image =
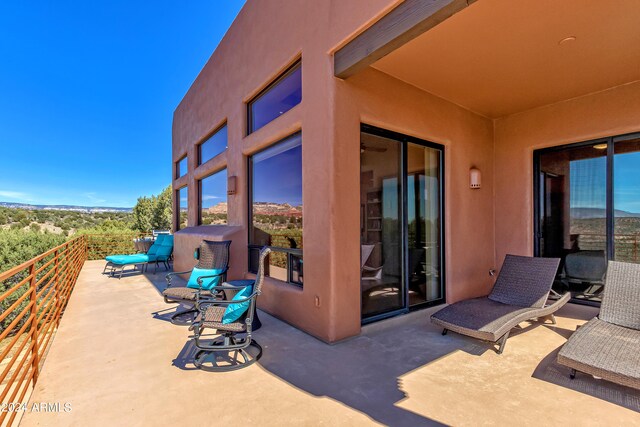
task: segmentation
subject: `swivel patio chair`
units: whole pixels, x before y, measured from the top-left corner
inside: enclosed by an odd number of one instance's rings
[[[235,286],[225,283],[212,289],[223,293],[224,299],[205,299],[198,301],[197,306],[199,313],[198,317],[191,327],[194,332],[194,342],[199,351],[195,354],[194,365],[203,370],[216,372],[236,370],[250,365],[256,362],[262,355],[262,347],[252,338],[257,298],[261,293],[264,277],[264,267],[265,259],[272,250],[265,246],[261,251],[259,257],[259,266],[255,282],[251,284]],[[218,336],[214,338],[205,338],[204,332],[208,329],[213,329]]]
[[[640,265],[628,263],[609,261],[608,268],[599,315],[577,329],[558,353],[558,363],[571,368],[570,378],[575,378],[577,371],[640,390]]]
[[[198,261],[195,267],[191,270],[170,273],[166,275],[167,288],[162,292],[165,302],[171,304],[176,303],[186,305],[190,308],[181,311],[177,309],[175,314],[171,315],[171,323],[183,326],[191,324],[197,312],[195,305],[199,298],[206,297],[213,297],[211,289],[226,280],[226,274],[228,269],[230,241],[213,241],[203,240],[194,255]],[[171,283],[174,276],[191,273],[186,286],[176,286]]]
[[[118,278],[122,278],[126,266],[134,265],[134,271],[138,265],[142,265],[141,272],[146,271],[148,264],[155,263],[154,272],[155,273],[160,262],[163,264],[167,271],[169,268],[169,262],[173,253],[174,235],[159,235],[146,253],[131,254],[123,255],[111,255],[106,257],[107,264],[104,266],[103,275],[109,269],[110,276],[114,276],[119,267],[120,271]]]
[[[556,258],[544,258],[507,255],[492,291],[488,296],[461,301],[450,305],[431,315],[431,322],[444,328],[442,334],[445,335],[449,330],[475,338],[492,342],[499,342],[498,354],[502,353],[511,330],[521,322],[533,319],[549,319],[555,324],[554,313],[570,300],[570,293],[566,293],[553,302],[549,296],[558,268],[560,260]]]

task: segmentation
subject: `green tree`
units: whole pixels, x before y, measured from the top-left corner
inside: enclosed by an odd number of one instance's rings
[[[152,216],[151,225],[153,229],[171,229],[173,215],[172,202],[172,195],[171,186],[167,186],[159,196],[155,197]]]
[[[144,196],[145,197],[139,197],[135,206],[133,209],[133,228],[138,231],[145,233],[149,233],[152,229],[152,225],[151,225],[154,208],[154,202],[153,198],[148,197]]]

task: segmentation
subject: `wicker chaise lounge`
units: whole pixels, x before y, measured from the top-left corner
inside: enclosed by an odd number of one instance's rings
[[[199,297],[212,297],[211,289],[226,280],[226,274],[229,267],[229,249],[232,241],[213,241],[203,240],[194,255],[198,262],[192,270],[168,273],[166,277],[167,288],[162,292],[165,302],[171,304],[175,303],[188,305],[189,309],[178,311],[170,317],[173,324],[185,326],[191,324],[197,312],[195,305]],[[172,286],[172,278],[176,275],[186,274],[191,273],[186,286]],[[183,320],[187,315],[191,315],[191,319]]]
[[[575,378],[576,370],[629,387],[640,389],[640,265],[610,261],[607,273],[603,299],[598,317],[594,318],[578,329],[561,349],[558,355],[558,363],[571,368],[570,378]]]
[[[555,324],[554,313],[570,300],[570,293],[564,294],[555,301],[547,301],[557,272],[560,260],[555,258],[544,258],[507,255],[493,289],[488,296],[461,301],[450,305],[431,315],[431,322],[444,328],[443,335],[449,330],[475,338],[492,342],[499,342],[498,354],[502,353],[511,330],[521,322],[533,319],[549,319]]]

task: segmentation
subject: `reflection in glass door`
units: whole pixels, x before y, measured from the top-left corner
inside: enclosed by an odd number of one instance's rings
[[[535,251],[538,256],[562,258],[561,268],[553,288],[560,292],[571,291],[575,302],[601,303],[608,259],[639,263],[640,219],[640,135],[628,135],[540,150],[536,152],[536,245]]]
[[[363,133],[361,139],[361,185],[360,189],[361,213],[361,274],[362,314],[363,318],[370,317],[402,309],[405,305],[402,269],[402,193],[400,176],[402,164],[401,142],[392,139],[370,134]]]
[[[613,195],[615,220],[614,225],[614,254],[617,261],[640,263],[640,136],[636,135],[629,138],[614,138],[614,153],[613,166],[614,178]]]
[[[366,321],[406,311],[411,307],[435,304],[444,300],[444,293],[442,275],[442,228],[441,207],[442,181],[441,177],[442,151],[438,146],[397,134],[364,126],[361,136],[361,271],[362,317]]]
[[[408,256],[409,306],[414,306],[428,302],[443,299],[442,281],[440,279],[441,238],[440,219],[440,174],[441,154],[440,150],[411,143],[407,143],[407,196]]]

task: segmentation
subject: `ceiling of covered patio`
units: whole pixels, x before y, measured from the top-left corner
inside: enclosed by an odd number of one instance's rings
[[[592,0],[479,0],[463,10],[374,63],[373,67],[410,84],[489,118],[496,118],[592,93],[640,80],[640,8],[637,0],[618,0],[611,2]]]

